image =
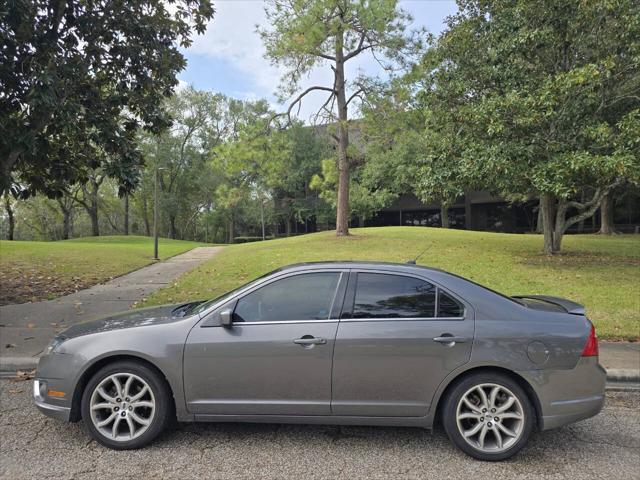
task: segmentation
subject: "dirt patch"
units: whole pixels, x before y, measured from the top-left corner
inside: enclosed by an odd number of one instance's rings
[[[585,252],[571,252],[552,255],[539,254],[531,255],[527,255],[520,257],[520,263],[528,265],[570,267],[600,266],[604,264],[608,266],[640,266],[640,258],[636,257],[627,257],[593,254]]]
[[[16,304],[50,299],[69,294],[99,283],[99,279],[95,278],[66,277],[35,269],[31,269],[19,264],[5,264],[0,271],[0,305]]]

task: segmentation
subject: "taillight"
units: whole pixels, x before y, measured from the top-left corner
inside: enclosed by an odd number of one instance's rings
[[[582,357],[594,356],[598,356],[598,342],[595,328],[592,324],[591,328],[590,333],[585,346],[582,353]]]

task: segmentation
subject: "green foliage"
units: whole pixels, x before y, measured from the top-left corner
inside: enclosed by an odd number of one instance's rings
[[[177,82],[176,75],[186,64],[178,47],[189,47],[193,31],[202,33],[214,12],[209,0],[176,0],[167,5],[162,0],[80,1],[17,0],[5,3],[0,14],[0,36],[3,47],[0,51],[0,185],[2,192],[11,185],[27,193],[43,192],[51,196],[59,196],[69,184],[85,181],[90,170],[102,167],[108,175],[117,179],[122,192],[131,190],[137,183],[141,157],[137,149],[136,135],[140,126],[156,132],[169,125],[161,106],[162,101],[171,94]]]
[[[396,196],[390,190],[383,188],[371,190],[358,181],[357,171],[355,176],[351,178],[350,187],[350,195],[351,213],[363,221],[370,218],[377,212],[389,204]],[[338,171],[334,159],[324,159],[322,162],[322,172],[313,176],[310,183],[310,188],[319,192],[319,196],[335,211],[337,200],[336,190],[338,179]]]
[[[451,143],[462,149],[452,167],[506,195],[527,193],[552,194],[562,199],[569,199],[586,186],[607,186],[621,176],[636,182],[640,177],[638,142],[630,141],[629,133],[637,129],[640,83],[640,11],[632,0],[618,0],[610,2],[554,1],[542,2],[462,1],[459,13],[451,19],[447,30],[424,60],[421,69],[427,80],[423,96],[425,107],[432,110],[436,125],[458,125],[457,135],[463,142]]]
[[[283,96],[287,98],[297,90],[300,80],[317,65],[329,60],[335,61],[336,48],[343,50],[352,57],[365,50],[374,49],[389,59],[400,60],[403,54],[418,47],[406,33],[406,24],[411,20],[410,16],[398,8],[396,0],[268,0],[266,10],[270,27],[261,29],[260,33],[266,47],[268,57],[284,65],[288,72],[283,76],[282,89]]]

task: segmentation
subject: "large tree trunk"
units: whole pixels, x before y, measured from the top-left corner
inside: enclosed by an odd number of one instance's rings
[[[441,206],[440,210],[441,224],[442,228],[449,228],[450,224],[448,214],[448,207],[444,202]]]
[[[288,237],[291,235],[291,219],[288,215],[285,221],[285,236]]]
[[[99,236],[99,221],[98,214],[99,210],[98,194],[100,186],[105,177],[99,175],[90,179],[87,186],[86,184],[82,186],[82,190],[84,198],[80,199],[75,195],[74,200],[80,204],[86,211],[90,218],[92,229],[92,236]]]
[[[556,207],[556,201],[555,196],[548,194],[543,194],[540,199],[540,204],[542,211],[542,228],[544,235],[544,241],[543,252],[546,254],[550,254],[554,253],[553,247],[554,245],[554,230]]]
[[[234,243],[234,227],[235,229],[234,222],[234,217],[233,213],[230,217],[229,221],[228,234],[228,243]]]
[[[7,240],[14,241],[15,218],[8,192],[4,196],[5,202],[5,209],[7,213],[8,219],[8,223]]]
[[[142,214],[145,231],[146,236],[151,236],[151,228],[148,213],[148,208],[147,201],[146,197],[142,197]]]
[[[129,195],[125,193],[124,200],[124,235],[129,235]]]
[[[544,222],[544,253],[551,254],[559,253],[561,249],[562,240],[565,233],[571,226],[593,215],[600,206],[603,197],[618,184],[616,183],[604,188],[600,188],[595,191],[591,200],[583,203],[559,199],[556,203],[556,198],[552,195],[548,194],[542,195],[542,201]],[[566,217],[567,211],[571,208],[576,208],[580,213],[569,218]]]
[[[348,223],[350,214],[349,209],[349,184],[350,180],[349,163],[347,152],[349,143],[348,130],[348,115],[345,88],[344,63],[343,40],[343,33],[339,32],[336,36],[336,57],[335,84],[338,112],[338,169],[339,173],[337,199],[336,236],[345,236],[349,235]]]
[[[87,212],[89,216],[91,221],[92,231],[92,236],[99,236],[100,234],[99,229],[99,225],[98,210],[96,205],[94,209],[93,205],[91,208],[87,209]]]
[[[603,235],[609,235],[616,234],[617,232],[614,225],[613,213],[614,203],[612,192],[610,192],[604,196],[603,196],[600,207],[601,219],[601,225],[599,233]]]
[[[170,230],[169,234],[170,238],[175,239],[177,238],[178,232],[177,234],[176,220],[176,216],[174,215],[170,215],[169,218],[169,224]]]
[[[63,227],[62,238],[65,240],[69,239],[71,231],[71,216],[72,208],[61,199],[57,199],[57,202],[60,208],[60,210],[63,216]]]
[[[539,202],[537,218],[535,233],[542,234],[544,230],[543,223],[544,225],[543,211],[542,202],[542,198],[540,198]]]
[[[63,239],[67,241],[70,237],[71,223],[71,217],[70,210],[66,209],[68,210],[63,210]]]

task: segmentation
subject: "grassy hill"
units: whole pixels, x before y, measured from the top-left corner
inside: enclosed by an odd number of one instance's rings
[[[137,269],[153,262],[153,239],[148,237],[134,236],[103,236],[81,238],[63,241],[51,242],[19,241],[0,241],[0,304],[17,303],[52,298],[90,286]],[[159,256],[164,259],[191,249],[201,244],[194,242],[165,239],[159,239]]]
[[[145,304],[171,303],[185,300],[213,297],[280,266],[302,261],[359,259],[404,262],[426,250],[417,264],[437,267],[464,276],[506,294],[547,294],[569,298],[586,305],[589,317],[597,324],[599,335],[604,338],[640,338],[640,236],[624,235],[609,237],[593,235],[567,236],[564,241],[564,254],[550,257],[541,254],[542,238],[538,235],[507,234],[410,227],[352,229],[353,236],[337,239],[332,231],[296,237],[226,247],[219,255],[184,276],[177,283],[153,294]]]

